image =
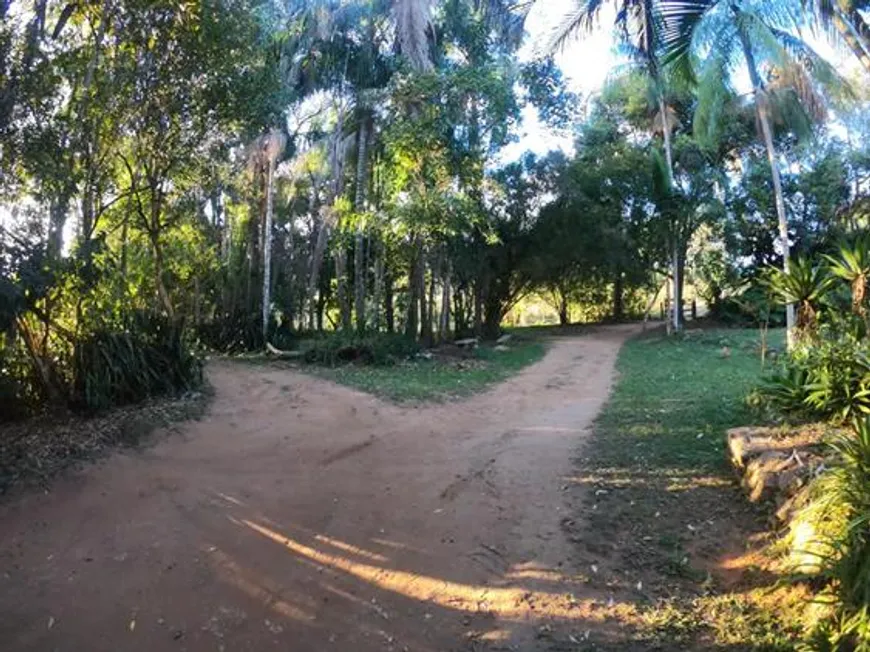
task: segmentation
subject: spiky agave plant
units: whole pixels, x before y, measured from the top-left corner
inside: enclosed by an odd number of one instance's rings
[[[854,313],[866,318],[866,292],[868,280],[870,276],[870,235],[865,233],[856,237],[850,242],[844,242],[839,245],[837,254],[823,256],[829,265],[829,270],[833,275],[842,279],[849,283],[851,287],[852,308]]]
[[[801,335],[807,335],[815,329],[817,312],[825,295],[832,286],[833,280],[824,268],[814,265],[812,261],[804,257],[797,257],[792,261],[788,271],[771,267],[766,281],[774,297],[786,304],[797,305],[796,331]]]

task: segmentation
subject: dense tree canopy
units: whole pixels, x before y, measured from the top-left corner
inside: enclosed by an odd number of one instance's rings
[[[429,344],[464,335],[497,336],[504,316],[528,297],[544,297],[565,324],[581,306],[584,314],[622,318],[642,310],[670,280],[676,305],[682,305],[684,284],[715,305],[764,267],[789,260],[786,242],[798,253],[822,250],[843,233],[866,226],[870,141],[863,77],[845,82],[806,43],[812,20],[801,3],[617,2],[616,45],[631,65],[614,72],[600,93],[584,98],[572,93],[553,57],[520,57],[528,4],[450,0],[433,4],[408,0],[263,2],[248,0],[181,2],[23,0],[2,5],[0,88],[0,394],[24,412],[48,401],[95,407],[105,403],[99,383],[118,376],[116,355],[140,359],[196,348],[230,352],[292,346],[299,335],[322,330],[401,333]],[[529,109],[549,128],[574,140],[564,151],[504,160],[505,146],[515,142]],[[832,12],[829,3],[818,3],[812,15],[856,52],[857,11]],[[553,36],[556,44],[583,37],[605,3],[578,3],[578,11]],[[753,93],[738,90],[740,71],[748,70]]]

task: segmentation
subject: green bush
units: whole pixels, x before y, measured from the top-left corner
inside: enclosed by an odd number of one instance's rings
[[[740,294],[724,298],[712,305],[711,315],[716,321],[725,325],[737,327],[753,327],[766,322],[771,327],[781,327],[785,325],[786,319],[785,308],[771,305],[766,290],[757,284],[751,286]]]
[[[354,363],[377,366],[388,366],[414,355],[421,349],[414,340],[401,335],[385,333],[357,334],[334,332],[310,340],[303,345],[303,358],[305,362],[327,366],[333,366],[344,363]]]
[[[830,443],[835,454],[830,468],[815,480],[811,488],[811,501],[798,517],[811,525],[817,536],[813,542],[821,577],[826,581],[834,597],[835,615],[816,631],[814,637],[814,649],[870,651],[870,421],[866,418],[857,421],[851,431],[836,435]]]
[[[757,393],[761,403],[784,415],[846,422],[860,415],[870,414],[870,342],[839,324],[822,324],[817,335],[813,340],[798,347],[787,356],[780,370],[767,379]]]
[[[25,417],[33,411],[33,401],[30,395],[30,388],[26,378],[26,367],[16,360],[12,352],[5,347],[5,343],[0,337],[0,422],[9,421]]]
[[[195,388],[202,382],[202,362],[185,340],[183,328],[155,315],[136,316],[127,332],[96,331],[76,345],[73,364],[73,384],[71,401],[74,407],[89,411],[101,410],[112,406],[136,402],[155,395],[168,394]]]

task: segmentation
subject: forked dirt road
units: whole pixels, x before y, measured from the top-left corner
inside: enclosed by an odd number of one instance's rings
[[[50,492],[19,495],[0,506],[0,646],[3,650],[136,651],[190,650],[376,651],[529,650],[569,649],[558,641],[577,640],[599,623],[602,597],[582,582],[560,522],[571,514],[565,487],[571,482],[572,460],[610,389],[617,350],[636,326],[595,329],[581,337],[555,339],[545,358],[509,381],[463,402],[400,408],[367,395],[286,370],[217,363],[208,370],[217,394],[207,416],[143,451],[120,452],[99,464],[56,480]]]

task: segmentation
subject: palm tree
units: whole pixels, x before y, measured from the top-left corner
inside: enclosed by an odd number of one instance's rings
[[[667,79],[659,60],[662,44],[662,32],[664,25],[658,8],[659,0],[611,0],[616,6],[614,27],[636,65],[642,68],[650,80],[652,94],[656,107],[656,113],[653,119],[653,131],[662,135],[667,175],[666,192],[670,195],[674,190],[674,169],[671,137],[676,124],[675,110],[667,104]],[[575,7],[556,28],[551,36],[547,50],[553,52],[565,45],[569,39],[580,33],[587,33],[593,29],[600,17],[600,13],[609,0],[575,0]],[[679,330],[682,324],[681,297],[679,240],[676,225],[672,225],[671,244],[671,260],[674,291],[673,329]]]
[[[716,83],[726,92],[729,88],[729,81],[741,64],[750,78],[757,122],[770,167],[785,274],[789,272],[790,256],[788,222],[774,137],[773,119],[776,101],[789,93],[806,114],[818,113],[823,106],[816,88],[816,83],[830,84],[840,79],[833,68],[810,48],[803,40],[785,29],[791,27],[800,29],[804,22],[799,5],[785,0],[770,1],[752,0],[657,0],[665,24],[663,39],[667,53],[666,61],[688,77],[694,77],[692,55],[697,48],[704,52],[708,66],[712,66],[717,74],[709,74],[704,77]],[[721,93],[699,93],[699,113],[721,102]],[[790,342],[795,323],[794,306],[790,303],[787,307],[787,326]]]
[[[277,160],[283,151],[286,143],[286,139],[283,133],[275,129],[255,140],[251,149],[250,158],[250,165],[265,176],[265,211],[263,223],[263,279],[262,302],[262,331],[264,342],[267,337],[271,299],[271,269],[274,181],[274,174]]]

